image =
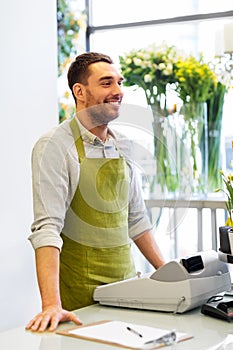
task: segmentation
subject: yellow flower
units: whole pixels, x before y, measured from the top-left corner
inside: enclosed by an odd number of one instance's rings
[[[233,222],[228,216],[228,218],[225,223],[225,226],[233,226]]]
[[[213,88],[216,83],[216,77],[214,73],[207,64],[202,62],[202,57],[199,61],[191,55],[183,60],[178,61],[176,66],[177,68],[175,72],[176,77],[178,81],[177,91],[179,92],[180,96],[185,104],[188,100],[192,100],[194,102],[204,102],[208,99],[212,92]]]

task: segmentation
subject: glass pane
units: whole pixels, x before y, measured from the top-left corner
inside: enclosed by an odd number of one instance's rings
[[[164,41],[169,45],[175,45],[178,49],[182,50],[187,54],[192,54],[197,57],[201,52],[203,54],[205,61],[213,61],[216,51],[216,32],[223,31],[225,24],[233,21],[232,19],[219,19],[217,20],[199,21],[174,24],[155,25],[139,27],[101,31],[97,32],[91,36],[91,50],[105,53],[110,55],[113,59],[115,64],[119,65],[119,56],[130,51],[132,49],[138,49],[145,48],[154,43],[159,45]],[[231,89],[225,98],[223,113],[222,134],[223,132],[223,143],[222,147],[229,151],[223,155],[223,167],[229,169],[229,156],[228,154],[231,150],[231,140],[233,140],[233,132],[231,127],[228,126],[232,124],[232,113],[233,89]],[[146,108],[146,101],[143,91],[135,90],[131,88],[125,88],[124,103],[138,105]]]
[[[95,0],[91,1],[92,25],[96,26],[109,25],[120,23],[134,22],[152,20],[182,16],[199,14],[203,13],[220,12],[233,10],[233,6],[232,1],[226,0],[177,0],[175,3],[174,0],[165,0],[161,1],[155,0],[118,0],[116,4],[108,0]]]
[[[213,58],[215,54],[215,32],[219,29],[223,29],[226,20],[207,20],[209,21],[193,22],[177,24],[156,25],[137,27],[125,29],[118,29],[95,32],[91,37],[91,50],[103,52],[107,53],[114,58],[117,64],[118,56],[133,49],[144,48],[154,43],[159,45],[164,41],[169,45],[174,45],[181,50],[184,50],[187,54],[191,53],[196,56],[198,53],[202,52],[207,60],[209,60]]]

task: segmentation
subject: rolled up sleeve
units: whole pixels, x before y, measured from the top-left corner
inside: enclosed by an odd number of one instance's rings
[[[62,240],[60,234],[64,225],[64,222],[67,209],[70,204],[76,184],[72,184],[70,180],[70,157],[67,153],[67,146],[62,143],[55,137],[42,137],[35,145],[32,152],[32,178],[33,200],[34,221],[31,226],[31,233],[28,238],[34,249],[45,246],[54,246],[61,250],[62,246]]]

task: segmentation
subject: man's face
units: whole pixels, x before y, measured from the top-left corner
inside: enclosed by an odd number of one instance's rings
[[[113,65],[105,62],[98,62],[90,65],[89,70],[90,74],[88,79],[88,83],[85,87],[85,106],[88,110],[88,113],[95,125],[99,125],[106,124],[111,121],[118,117],[121,103],[123,96],[122,85],[123,77],[116,69]]]

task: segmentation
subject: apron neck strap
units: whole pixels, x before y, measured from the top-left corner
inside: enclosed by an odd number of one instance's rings
[[[70,122],[70,125],[75,142],[76,148],[78,152],[79,160],[80,163],[85,157],[85,152],[83,143],[82,138],[81,136],[79,127],[75,118],[76,117],[73,117]]]

